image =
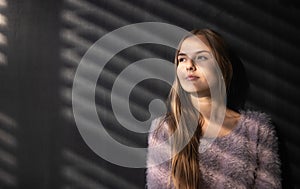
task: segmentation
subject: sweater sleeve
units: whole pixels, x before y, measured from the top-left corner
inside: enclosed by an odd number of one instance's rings
[[[163,130],[159,129],[156,135],[154,131],[158,126],[159,122],[158,118],[152,122],[152,123],[150,131],[148,138],[148,148],[147,159],[146,182],[146,188],[151,189],[165,189],[167,188],[170,174],[170,168],[169,170],[170,162],[169,158],[170,156],[170,150],[168,146],[166,145],[160,145],[164,142],[166,135],[166,134]]]
[[[280,161],[278,151],[278,145],[276,133],[273,125],[270,123],[270,119],[264,114],[260,115],[263,119],[260,120],[260,124],[258,124],[258,132],[257,155],[257,163],[258,165],[256,173],[255,188],[260,189],[281,189],[281,180]]]

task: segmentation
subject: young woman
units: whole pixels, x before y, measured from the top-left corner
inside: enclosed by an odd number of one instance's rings
[[[181,42],[175,57],[176,77],[169,96],[168,111],[166,115],[153,121],[148,140],[147,173],[146,171],[147,188],[152,189],[188,189],[246,188],[281,188],[280,167],[276,134],[267,114],[246,110],[234,111],[224,106],[226,100],[218,95],[223,93],[224,87],[228,90],[233,73],[232,66],[226,45],[220,35],[209,29],[193,30],[191,35],[184,38]],[[214,69],[214,64],[218,65],[218,69]],[[168,144],[163,147],[158,148],[162,144]]]

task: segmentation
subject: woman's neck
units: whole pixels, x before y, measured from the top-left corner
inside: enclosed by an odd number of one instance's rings
[[[191,95],[191,101],[194,106],[205,118],[209,118],[210,116],[211,111],[212,107],[212,100],[210,96],[208,95],[205,96]]]

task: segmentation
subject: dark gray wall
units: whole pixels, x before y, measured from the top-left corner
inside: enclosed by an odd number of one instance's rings
[[[145,170],[119,167],[103,160],[89,149],[82,139],[74,122],[71,103],[71,88],[76,66],[90,45],[106,33],[125,25],[139,22],[152,21],[166,22],[188,29],[209,27],[219,32],[225,37],[239,57],[245,69],[250,88],[245,106],[261,110],[270,114],[278,132],[282,162],[284,188],[300,188],[300,182],[297,178],[300,173],[300,156],[299,99],[300,93],[298,85],[299,67],[300,17],[299,4],[293,0],[285,1],[272,0],[232,1],[203,0],[177,1],[89,0],[68,0],[54,1],[22,0],[10,1],[6,0],[7,6],[0,7],[0,12],[6,20],[7,25],[0,25],[0,32],[7,39],[7,43],[0,43],[0,51],[6,59],[0,63],[0,188],[9,188],[145,188]],[[107,70],[115,75],[112,77],[100,76],[98,83],[102,90],[110,91],[116,76],[130,63],[140,59],[151,57],[160,57],[172,61],[173,49],[152,45],[142,45],[126,49],[111,60]],[[96,98],[100,116],[106,128],[117,140],[136,146],[146,146],[147,136],[129,132],[122,128],[112,114],[109,94],[100,92]],[[155,98],[165,99],[169,86],[157,80],[150,80],[139,83],[139,87],[148,94],[141,99],[138,88],[133,90],[130,104],[143,108],[142,112],[132,109],[137,119],[144,120],[149,117],[148,102]],[[138,54],[142,48],[151,53]]]

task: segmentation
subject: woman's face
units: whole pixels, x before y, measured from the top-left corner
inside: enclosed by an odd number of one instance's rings
[[[205,96],[210,95],[210,91],[209,86],[207,81],[209,78],[210,84],[215,83],[216,79],[216,75],[213,70],[212,66],[214,61],[211,50],[208,45],[208,43],[205,37],[201,36],[197,37],[193,36],[189,37],[183,41],[178,53],[177,60],[178,63],[177,68],[177,76],[179,80],[180,84],[185,91],[189,93],[197,93],[198,95]]]

